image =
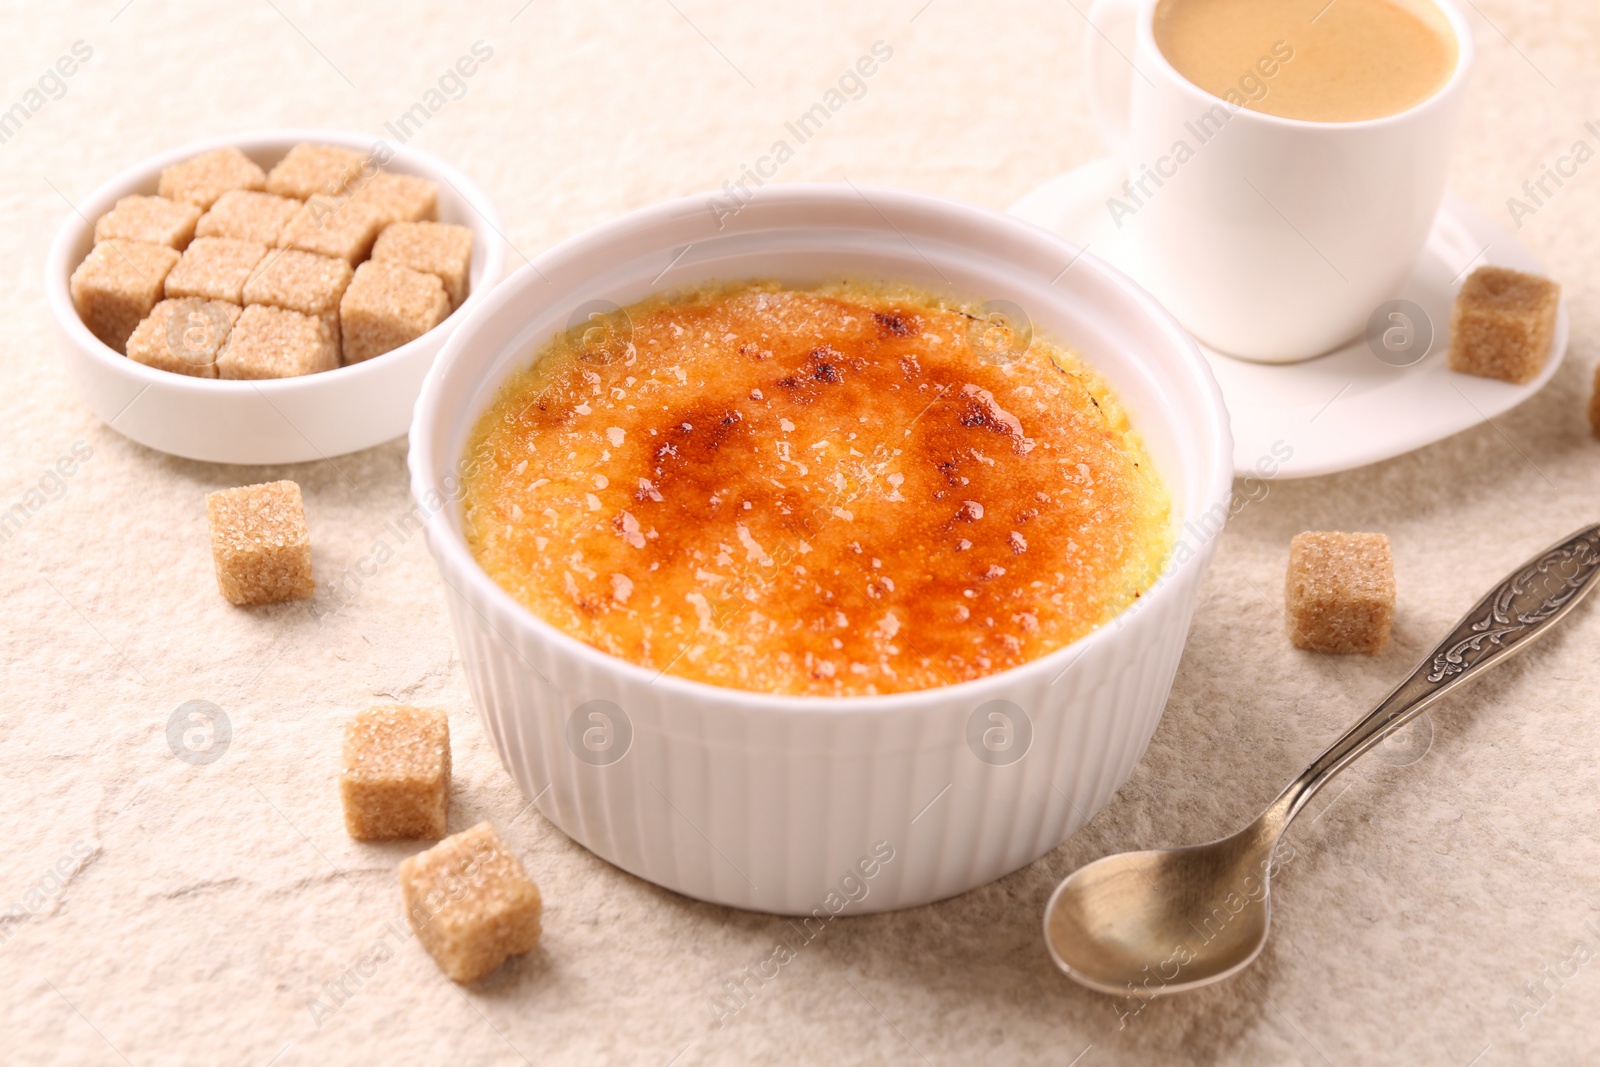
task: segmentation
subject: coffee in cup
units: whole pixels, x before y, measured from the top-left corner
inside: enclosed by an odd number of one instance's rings
[[[1219,98],[1241,100],[1244,107],[1281,117],[1315,122],[1350,122],[1382,118],[1408,110],[1433,96],[1448,82],[1458,63],[1455,37],[1440,10],[1426,0],[1206,0],[1161,0],[1155,11],[1153,27],[1156,44],[1169,63],[1190,82]]]

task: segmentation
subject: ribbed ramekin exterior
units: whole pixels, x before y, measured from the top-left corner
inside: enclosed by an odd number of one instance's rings
[[[1025,668],[941,691],[933,703],[903,710],[787,712],[674,695],[538,638],[496,600],[473,596],[473,584],[441,555],[450,609],[466,674],[486,731],[520,788],[556,826],[603,858],[651,882],[702,900],[759,911],[799,915],[866,891],[848,906],[855,913],[907,907],[962,893],[1022,867],[1061,843],[1104,806],[1127,779],[1158,724],[1179,661],[1207,557],[1171,571],[1161,593],[1115,621],[1054,679],[1049,671]],[[1016,761],[1000,766],[978,758],[968,740],[970,720],[978,706],[999,699],[1021,707],[1032,726],[1032,743]],[[579,759],[569,736],[569,719],[578,707],[596,699],[615,703],[631,725],[631,744],[616,761],[598,765]],[[894,851],[872,879],[843,883],[861,859],[884,855],[882,842]]]

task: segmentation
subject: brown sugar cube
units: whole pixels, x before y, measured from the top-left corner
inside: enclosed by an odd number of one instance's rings
[[[301,209],[299,201],[266,193],[246,190],[232,190],[223,194],[198,221],[194,234],[204,237],[224,237],[261,243],[270,247],[275,247],[289,219]]]
[[[336,198],[317,196],[308,200],[284,227],[279,239],[279,247],[305,251],[341,259],[353,265],[367,257],[378,234],[383,227],[379,216],[371,206],[346,197]]]
[[[449,315],[449,299],[440,278],[388,263],[366,262],[358,268],[340,303],[344,364],[349,365],[369,359],[399,347],[425,334]]]
[[[244,284],[269,250],[265,245],[255,242],[216,237],[198,237],[189,246],[166,278],[165,293],[168,298],[195,297],[241,304]]]
[[[1596,436],[1600,438],[1600,367],[1596,367],[1592,392],[1588,407],[1588,416],[1592,430]]]
[[[362,170],[368,158],[364,152],[336,146],[302,143],[296,145],[272,169],[265,177],[265,190],[273,194],[305,200],[317,195],[332,196],[339,194]]]
[[[540,939],[542,902],[539,890],[489,822],[483,822],[401,862],[399,873],[407,920],[422,944],[446,975],[458,983],[470,983],[489,974],[510,956],[532,950]]]
[[[280,481],[208,493],[206,506],[219,591],[230,602],[244,607],[312,597],[314,590],[310,546],[300,489],[294,481]]]
[[[351,199],[370,208],[384,226],[399,222],[413,222],[437,219],[438,186],[434,182],[413,176],[379,171],[356,183],[351,192]]]
[[[379,706],[366,709],[349,722],[344,733],[340,786],[346,829],[351,837],[360,840],[382,840],[406,838],[442,838],[446,836],[451,764],[447,715],[443,711],[405,706]]]
[[[113,209],[98,219],[93,229],[96,243],[109,239],[122,239],[166,246],[180,250],[186,247],[195,234],[200,211],[195,205],[162,197],[133,195],[119,199]]]
[[[247,305],[257,304],[278,307],[323,319],[336,346],[340,339],[339,303],[352,277],[352,267],[343,260],[301,251],[280,249],[268,253],[243,288],[243,302]]]
[[[216,361],[218,378],[253,380],[292,377],[334,369],[339,366],[338,349],[322,319],[264,305],[250,305],[240,315]]]
[[[1560,301],[1560,285],[1546,278],[1499,267],[1479,267],[1466,281],[1456,299],[1452,313],[1449,367],[1453,371],[1515,383],[1527,383],[1541,372],[1551,349]]]
[[[1394,613],[1395,585],[1390,543],[1386,535],[1369,533],[1306,532],[1296,535],[1291,541],[1286,590],[1287,612],[1291,639],[1297,647],[1327,653],[1382,653],[1389,640]]]
[[[259,190],[264,188],[266,176],[262,169],[234,146],[217,149],[163,169],[160,176],[158,190],[160,196],[193,204],[203,209],[209,208],[227,191],[236,189]]]
[[[70,290],[75,308],[82,321],[97,338],[119,353],[124,353],[127,339],[142,320],[148,316],[162,297],[165,280],[180,257],[179,252],[167,246],[109,238],[97,244],[70,277]]]
[[[450,299],[452,309],[459,307],[467,292],[473,235],[469,227],[425,221],[421,222],[397,222],[384,230],[375,243],[372,253],[372,262],[391,263],[416,271],[432,274],[440,278]]]
[[[127,342],[127,354],[129,358],[153,368],[197,377],[217,378],[216,359],[242,309],[230,303],[184,298],[163,300],[135,330]]]

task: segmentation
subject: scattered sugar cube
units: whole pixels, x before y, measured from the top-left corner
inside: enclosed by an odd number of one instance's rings
[[[323,319],[335,344],[340,340],[339,304],[352,278],[352,267],[343,260],[301,251],[281,249],[268,253],[242,290],[245,305],[259,304],[276,307]]]
[[[1515,383],[1526,383],[1539,375],[1551,350],[1560,302],[1560,286],[1548,278],[1497,267],[1478,268],[1466,281],[1456,299],[1452,315],[1449,366],[1453,371]]]
[[[349,722],[344,733],[340,787],[347,831],[352,838],[363,840],[446,837],[451,768],[448,721],[443,711],[405,706],[381,706],[365,709]]]
[[[163,169],[159,180],[158,193],[163,197],[187,202],[204,209],[208,208],[227,191],[237,189],[260,190],[264,187],[266,176],[262,169],[237,148],[230,146],[217,149]]]
[[[168,246],[108,238],[98,243],[70,277],[70,288],[74,306],[83,322],[96,337],[119,353],[125,353],[126,341],[141,321],[148,316],[162,297],[165,280],[180,257],[179,252]]]
[[[206,505],[219,592],[230,602],[244,607],[312,597],[314,590],[310,547],[300,488],[294,481],[280,481],[208,493]]]
[[[1390,542],[1385,535],[1373,533],[1303,532],[1291,540],[1286,592],[1287,610],[1291,638],[1296,647],[1334,654],[1381,653],[1388,644],[1394,615],[1395,585]]]
[[[413,176],[378,171],[357,184],[351,194],[352,199],[372,209],[383,227],[398,222],[413,222],[437,219],[438,187],[434,182]]]
[[[338,348],[322,319],[264,305],[252,305],[245,308],[234,325],[227,342],[215,361],[219,378],[253,380],[292,377],[334,369],[339,366]]]
[[[239,307],[230,303],[189,298],[162,300],[147,318],[140,323],[127,342],[127,354],[129,358],[153,368],[197,377],[217,378],[216,359],[241,311]]]
[[[469,227],[424,221],[420,222],[398,222],[391,225],[380,234],[373,248],[372,257],[373,262],[391,263],[416,271],[432,274],[440,278],[450,299],[452,309],[459,306],[467,292],[473,235]]]
[[[1588,416],[1592,430],[1596,436],[1600,438],[1600,367],[1596,367],[1591,396],[1588,408]]]
[[[337,198],[315,196],[308,200],[285,226],[279,240],[280,247],[302,250],[344,260],[352,264],[358,263],[367,257],[382,226],[379,216],[372,207],[347,197]]]
[[[119,199],[113,209],[98,219],[93,229],[96,243],[109,239],[121,239],[160,245],[182,250],[195,235],[200,209],[192,204],[156,196],[133,195]]]
[[[343,192],[348,184],[361,172],[368,158],[363,152],[336,146],[303,143],[295,145],[265,178],[266,191],[278,195],[304,200],[316,195],[333,196]]]
[[[399,873],[407,919],[422,944],[447,976],[459,983],[470,983],[489,974],[510,956],[532,950],[541,935],[541,898],[538,888],[489,822],[483,822],[401,862]]]
[[[286,224],[301,209],[300,201],[263,192],[243,190],[232,190],[223,194],[199,220],[194,235],[205,237],[223,237],[256,242],[272,247],[276,246]]]
[[[447,317],[451,306],[443,284],[438,277],[391,264],[368,261],[358,268],[340,303],[344,363],[348,365],[369,359],[399,347],[423,335]]]
[[[168,298],[191,297],[241,304],[244,284],[269,250],[265,245],[255,242],[217,237],[196,237],[166,278],[165,293]]]

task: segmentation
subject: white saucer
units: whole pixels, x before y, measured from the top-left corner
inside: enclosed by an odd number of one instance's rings
[[[1568,344],[1568,312],[1563,300],[1550,356],[1541,375],[1523,386],[1449,372],[1446,366],[1450,313],[1455,291],[1471,269],[1488,264],[1543,274],[1541,263],[1512,236],[1454,193],[1448,194],[1417,269],[1396,297],[1419,305],[1431,320],[1435,338],[1426,356],[1411,366],[1397,367],[1378,359],[1362,337],[1336,352],[1296,364],[1258,364],[1230,358],[1200,344],[1220,384],[1233,423],[1235,475],[1258,472],[1258,461],[1276,462],[1280,477],[1310,477],[1360,467],[1428,445],[1509,410],[1541,389],[1558,369]],[[1127,176],[1121,162],[1107,157],[1053,179],[1014,204],[1009,212],[1072,241],[1139,280],[1142,272],[1129,237],[1139,222],[1136,215],[1118,230],[1105,206]]]

